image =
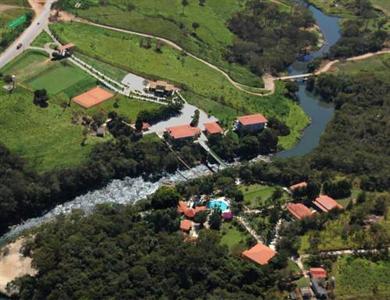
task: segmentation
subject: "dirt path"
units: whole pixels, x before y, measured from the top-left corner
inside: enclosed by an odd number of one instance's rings
[[[28,2],[31,7],[34,11],[35,12],[35,16],[39,15],[42,12],[44,4],[45,1],[35,0],[28,0]]]
[[[16,278],[28,274],[35,275],[37,271],[31,267],[32,258],[28,257],[24,257],[19,253],[24,241],[24,238],[20,238],[14,242],[9,244],[1,249],[0,254],[0,290],[2,293],[6,293],[5,289],[7,284]],[[5,248],[8,248],[8,254],[3,255]]]

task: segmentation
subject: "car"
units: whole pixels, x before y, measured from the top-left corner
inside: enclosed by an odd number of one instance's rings
[[[18,50],[22,47],[22,43],[19,43],[16,48]]]

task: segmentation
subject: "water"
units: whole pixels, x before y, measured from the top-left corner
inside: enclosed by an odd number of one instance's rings
[[[207,207],[213,209],[219,209],[223,212],[227,211],[229,208],[229,206],[227,202],[223,200],[212,200],[207,203]]]
[[[299,82],[299,90],[297,93],[300,105],[305,112],[311,119],[311,123],[304,131],[301,140],[292,149],[279,152],[276,156],[285,158],[289,157],[300,156],[307,154],[317,147],[319,143],[321,135],[324,131],[328,123],[332,118],[334,114],[334,108],[332,104],[326,103],[320,100],[319,96],[313,94],[307,91],[303,82]],[[318,51],[311,53],[309,59],[304,62],[296,60],[288,69],[288,73],[291,75],[306,73],[307,64],[315,58],[320,57],[327,53],[331,47],[340,39],[340,34],[339,17],[327,16],[314,6],[310,5],[308,7],[313,14],[319,26],[324,37],[325,43]]]

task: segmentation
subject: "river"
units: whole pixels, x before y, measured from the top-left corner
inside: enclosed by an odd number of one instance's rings
[[[291,149],[279,152],[276,156],[285,158],[290,157],[301,156],[310,153],[314,148],[318,146],[321,135],[324,131],[328,123],[334,115],[334,108],[332,104],[326,103],[320,100],[318,96],[306,90],[305,82],[299,82],[299,90],[297,93],[300,105],[305,112],[310,117],[311,121],[309,126],[305,128],[301,140]],[[307,6],[312,13],[317,23],[320,28],[324,38],[324,45],[317,51],[311,54],[303,61],[298,60],[291,65],[288,69],[289,75],[294,75],[306,73],[307,64],[315,58],[320,57],[327,53],[332,45],[333,45],[340,39],[340,33],[339,18],[337,17],[325,15],[322,11],[311,5]]]
[[[178,182],[206,175],[211,171],[205,166],[201,165],[190,170],[184,171],[180,173],[168,174],[156,182],[146,181],[142,178],[125,178],[122,180],[114,180],[104,188],[77,197],[73,200],[57,206],[53,209],[40,217],[27,220],[21,224],[15,226],[8,232],[0,238],[0,245],[18,235],[23,231],[37,226],[51,220],[56,216],[68,213],[75,209],[80,209],[89,213],[97,204],[109,202],[121,204],[131,204],[152,194],[163,184],[169,182]],[[304,83],[300,83],[298,94],[300,104],[305,112],[311,119],[311,123],[304,131],[303,136],[299,143],[293,148],[289,150],[280,152],[277,156],[284,157],[289,157],[307,154],[318,145],[321,134],[333,115],[333,107],[320,101],[318,97],[306,91]],[[324,46],[317,51],[311,54],[309,60],[302,62],[297,60],[289,69],[289,74],[298,74],[306,71],[306,66],[309,61],[324,54],[339,39],[340,35],[339,31],[338,18],[325,15],[315,7],[310,5],[309,8],[312,12],[324,36],[325,42]]]

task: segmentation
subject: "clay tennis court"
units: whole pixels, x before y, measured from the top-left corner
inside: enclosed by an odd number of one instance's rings
[[[115,95],[114,94],[100,87],[96,87],[88,91],[73,98],[72,100],[76,103],[84,108],[90,108],[99,104],[113,97]]]

